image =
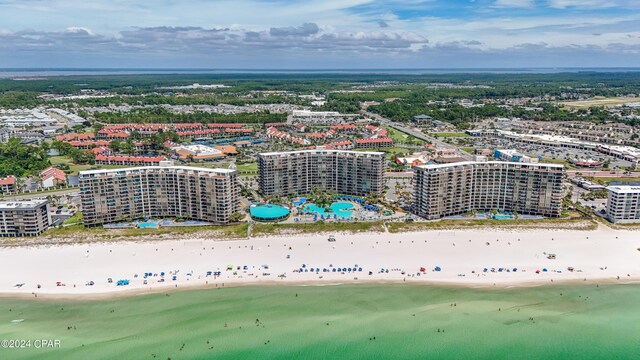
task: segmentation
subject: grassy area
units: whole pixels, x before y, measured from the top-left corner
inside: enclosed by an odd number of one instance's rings
[[[388,127],[383,127],[388,131],[388,135],[395,141],[393,142],[402,143],[406,143],[409,141],[418,145],[422,145],[426,143],[425,141],[417,138],[411,135],[394,128],[386,126]]]
[[[317,222],[308,224],[254,224],[252,230],[252,236],[286,235],[299,234],[304,234],[330,232],[346,232],[350,233],[373,232],[383,232],[384,228],[381,222],[341,222],[337,223],[333,222]]]
[[[238,171],[243,172],[257,172],[258,168],[258,164],[254,162],[252,163],[240,164],[236,167]]]
[[[587,179],[593,182],[599,183],[599,184],[603,185],[607,185],[612,182],[640,182],[640,177],[584,177]]]
[[[222,226],[195,226],[173,227],[161,227],[157,229],[144,228],[144,229],[135,228],[123,229],[105,229],[101,227],[87,228],[81,224],[49,229],[42,235],[49,237],[65,237],[74,236],[72,242],[86,242],[112,240],[120,238],[127,238],[148,236],[169,235],[181,235],[198,233],[203,237],[214,236],[218,239],[226,239],[247,238],[248,223],[241,223],[241,224]]]
[[[64,225],[71,225],[78,224],[82,223],[83,219],[83,216],[81,211],[77,211],[76,213],[69,218],[64,221],[63,224]]]
[[[465,133],[455,132],[441,132],[439,133],[430,133],[429,135],[436,137],[446,138],[447,137],[467,137],[471,136]]]
[[[72,159],[70,157],[64,156],[53,156],[49,158],[49,159],[52,165],[67,164],[68,164],[72,163]]]
[[[388,232],[395,233],[429,230],[470,228],[483,227],[494,227],[515,228],[522,227],[526,228],[531,227],[552,227],[556,229],[568,228],[572,229],[589,230],[593,230],[597,227],[596,223],[590,220],[582,219],[570,218],[568,219],[539,219],[541,220],[529,219],[501,220],[490,219],[478,220],[445,220],[426,222],[416,222],[410,223],[396,222],[387,224]]]
[[[560,102],[560,104],[570,107],[577,108],[588,108],[596,106],[612,106],[624,104],[629,103],[637,102],[639,100],[637,98],[617,97],[602,97],[598,96],[591,99],[579,101]]]
[[[460,149],[463,151],[467,152],[469,154],[474,154],[474,148],[470,147],[461,147]]]
[[[100,169],[115,169],[128,167],[129,166],[109,165],[102,165],[80,164],[75,164],[70,157],[64,156],[54,156],[49,158],[52,165],[68,165],[70,170],[65,170],[65,174],[66,173],[73,176],[77,175],[79,171],[91,170]]]

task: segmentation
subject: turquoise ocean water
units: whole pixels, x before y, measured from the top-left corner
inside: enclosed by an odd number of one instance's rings
[[[392,285],[296,286],[278,287],[258,286],[176,292],[97,301],[43,300],[0,300],[0,339],[58,339],[62,343],[59,349],[0,349],[0,359],[390,359],[640,359],[640,285],[617,285],[551,286],[516,289],[468,289],[394,284]]]

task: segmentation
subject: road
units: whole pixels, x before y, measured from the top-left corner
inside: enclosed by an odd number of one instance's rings
[[[50,195],[53,196],[64,196],[68,195],[75,196],[79,195],[80,191],[79,188],[73,188],[69,189],[65,189],[56,191],[44,192],[25,193],[14,195],[1,196],[3,200],[21,200],[33,198],[45,198]]]
[[[383,125],[388,126],[402,132],[406,133],[424,141],[426,141],[441,149],[452,149],[459,150],[456,146],[446,143],[435,138],[430,136],[426,135],[420,131],[402,124],[392,121],[377,114],[363,110],[363,114],[379,122]],[[458,151],[459,155],[469,160],[473,158],[468,154],[462,151]]]

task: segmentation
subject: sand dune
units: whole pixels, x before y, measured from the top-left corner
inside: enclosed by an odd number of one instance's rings
[[[640,280],[640,233],[633,231],[623,231],[601,228],[594,231],[503,231],[479,230],[435,231],[400,234],[336,234],[337,242],[329,242],[326,235],[260,238],[221,242],[197,239],[181,239],[157,242],[136,242],[40,247],[0,248],[0,294],[31,296],[122,295],[182,288],[228,286],[252,283],[313,284],[376,281],[392,281],[422,283],[441,283],[464,286],[524,286],[546,284],[555,281],[610,281],[629,282]],[[129,286],[116,286],[119,279],[129,279]],[[208,271],[221,271],[221,276],[207,276]],[[334,268],[352,268],[352,271],[333,271]],[[159,274],[145,280],[144,273]],[[556,254],[556,259],[548,259],[547,254]],[[160,282],[161,272],[165,272],[164,282]],[[228,265],[233,265],[234,271],[226,270]],[[95,282],[93,286],[84,285],[89,281]],[[59,281],[66,286],[56,286]],[[309,272],[310,268],[321,270]],[[442,271],[434,270],[437,265]]]

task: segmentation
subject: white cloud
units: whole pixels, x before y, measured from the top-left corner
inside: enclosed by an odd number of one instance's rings
[[[636,0],[548,0],[548,5],[553,8],[564,9],[573,7],[582,9],[613,8],[617,7],[622,8],[629,7],[627,8],[640,7],[640,1]]]
[[[535,0],[497,0],[493,3],[495,7],[506,8],[530,8],[535,6]]]

